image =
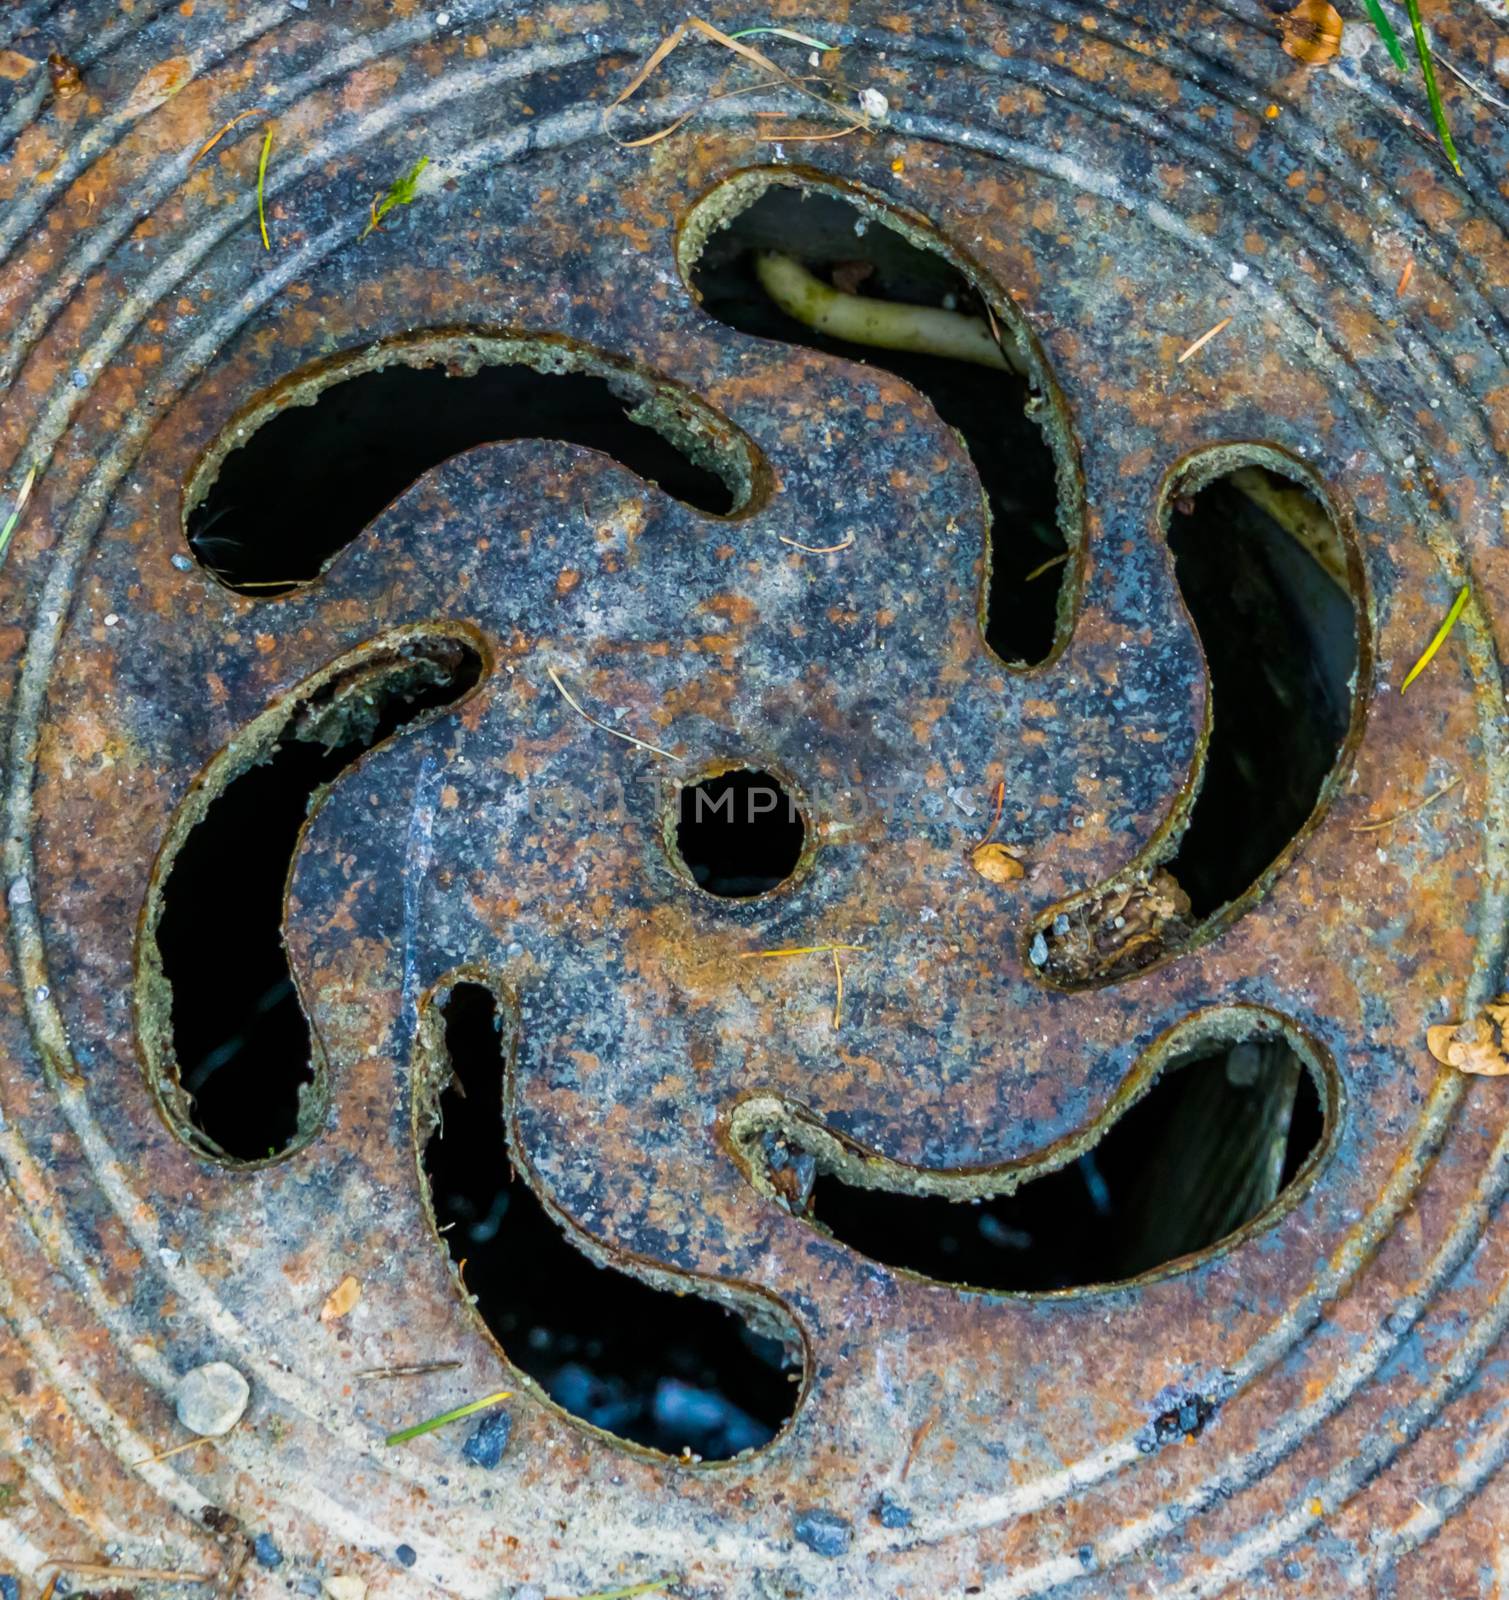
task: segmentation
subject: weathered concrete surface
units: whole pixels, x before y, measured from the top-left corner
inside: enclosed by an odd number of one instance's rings
[[[1040,5],[911,14],[855,5],[792,20],[843,44],[842,75],[889,96],[890,124],[828,143],[767,143],[758,109],[833,121],[786,94],[723,100],[660,145],[622,151],[603,139],[600,111],[679,13],[659,8],[350,7],[94,5],[19,8],[17,51],[76,60],[84,92],[50,99],[45,66],[7,83],[0,451],[9,492],[41,468],[4,569],[8,931],[0,1040],[2,1569],[30,1577],[49,1557],[223,1573],[268,1594],[292,1575],[359,1575],[384,1592],[577,1594],[675,1572],[686,1595],[1204,1594],[1493,1593],[1502,1482],[1474,1497],[1509,1449],[1499,1340],[1509,1309],[1502,1082],[1465,1082],[1429,1059],[1423,1034],[1503,987],[1506,321],[1502,119],[1448,81],[1466,181],[1454,179],[1424,132],[1423,95],[1372,46],[1323,71],[1291,62],[1262,10]],[[811,1231],[750,1185],[725,1142],[735,1105],[759,1092],[921,1176],[1029,1164],[1088,1130],[1169,1029],[1231,1004],[1268,1007],[1332,1064],[1344,1103],[1315,1181],[1254,1237],[1153,1284],[1053,1299],[964,1295],[878,1268]],[[1204,714],[1202,671],[1156,527],[1166,480],[1194,452],[1247,439],[1289,450],[1327,488],[1364,572],[1370,656],[1340,789],[1266,894],[1209,943],[1128,982],[1070,995],[1037,982],[1022,949],[1034,917],[1132,860],[1179,802]],[[415,1006],[458,964],[482,968],[517,1008],[514,1136],[543,1194],[595,1253],[789,1320],[808,1348],[809,1376],[793,1426],[764,1453],[715,1468],[680,1466],[592,1435],[523,1387],[504,1470],[470,1471],[454,1431],[386,1450],[385,1431],[520,1380],[467,1308],[423,1210],[413,1144]],[[134,1018],[140,920],[157,851],[196,778],[242,729],[349,651],[435,621],[477,630],[492,666],[466,704],[373,753],[315,814],[290,887],[289,944],[329,1065],[329,1114],[288,1160],[234,1172],[186,1147],[156,1114]],[[677,271],[677,231],[698,199],[741,168],[795,162],[931,222],[1036,337],[1061,396],[1067,472],[1084,487],[1082,593],[1063,653],[1025,676],[989,659],[975,621],[983,527],[969,462],[919,397],[887,375],[737,337],[700,312]],[[593,454],[535,442],[485,446],[430,471],[303,592],[266,602],[229,593],[184,556],[182,492],[198,461],[256,395],[334,354],[433,330],[556,336],[684,387],[749,439],[768,465],[744,515],[708,519]],[[745,755],[791,778],[816,845],[790,889],[738,909],[698,898],[660,846],[676,782]],[[221,1358],[252,1380],[251,1410],[224,1440],[166,1460],[176,1376]],[[1440,52],[1503,95],[1502,32],[1466,0],[1432,13]],[[992,886],[968,865],[980,829],[946,795],[1007,783],[1003,836],[1030,874]],[[751,947],[859,942],[836,1037],[826,968],[736,960]],[[705,45],[685,45],[648,87],[666,120],[729,65]],[[253,204],[260,117],[189,162],[220,125],[255,104],[275,116],[264,253]],[[1403,699],[1396,686],[1463,580],[1476,596],[1449,648]],[[359,245],[372,197],[427,153],[421,199]],[[1155,1419],[1196,1394],[1217,1408],[1197,1438],[1156,1448]],[[552,666],[593,711],[672,754],[668,761],[593,731],[556,694]],[[358,1369],[444,1357],[461,1369],[399,1385],[357,1383]],[[849,1520],[854,1538],[829,1556],[795,1530],[814,1509]],[[207,1504],[276,1541],[286,1565],[241,1564],[239,1537]],[[1454,771],[1462,787],[1385,834],[1350,831],[1426,796]],[[335,1331],[317,1312],[348,1272],[364,1294]],[[904,802],[858,819],[844,808],[884,789]],[[605,790],[623,799],[611,826],[582,821]],[[902,1529],[872,1515],[884,1491],[912,1512]],[[1233,323],[1187,364],[1177,354],[1226,315]],[[411,897],[417,799],[428,869]]]

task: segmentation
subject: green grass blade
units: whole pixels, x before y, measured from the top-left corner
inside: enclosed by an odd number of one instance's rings
[[[26,474],[12,510],[0,531],[0,564],[3,564],[13,532],[18,524],[32,489],[36,474],[37,466],[33,465]]]
[[[824,52],[829,52],[839,47],[823,42],[809,35],[778,26],[756,26],[739,30],[728,35],[732,40],[758,35],[770,35],[784,38]]]
[[[266,221],[264,196],[266,169],[273,136],[271,126],[266,131],[259,159],[256,192],[257,208],[261,237],[265,250],[271,250]]]
[[[1462,176],[1462,167],[1453,141],[1439,89],[1421,14],[1418,0],[1405,0],[1407,10],[1436,128],[1442,144],[1456,173]]]
[[[1363,0],[1364,6],[1377,31],[1382,38],[1396,66],[1402,71],[1408,71],[1408,64],[1398,34],[1382,8],[1381,0]]]
[[[1432,660],[1454,627],[1464,608],[1470,593],[1470,585],[1464,585],[1461,589],[1442,623],[1426,648],[1409,672],[1400,688],[1400,694],[1404,693]]]
[[[386,1439],[387,1446],[397,1446],[453,1422],[475,1414],[511,1397],[511,1391],[501,1391],[428,1419],[405,1429],[389,1434]]]
[[[589,1595],[578,1597],[578,1600],[631,1600],[665,1588],[681,1579],[679,1573],[668,1573],[650,1580],[610,1590],[596,1591]]]

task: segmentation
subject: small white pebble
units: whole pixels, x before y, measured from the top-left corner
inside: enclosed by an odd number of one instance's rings
[[[50,998],[50,987],[44,984],[36,987],[34,991],[34,999],[35,1003],[40,1004],[45,1003]]]
[[[204,1437],[214,1437],[226,1434],[241,1420],[249,1401],[250,1391],[246,1378],[226,1362],[210,1362],[190,1370],[179,1379],[174,1391],[175,1409],[179,1420],[189,1431]]]
[[[25,878],[17,878],[11,882],[8,889],[7,898],[10,905],[14,907],[28,905],[32,900],[32,895],[29,883]]]
[[[1340,39],[1339,52],[1344,59],[1359,60],[1367,54],[1373,44],[1372,29],[1360,26],[1346,27]]]
[[[178,1266],[182,1259],[180,1251],[164,1247],[158,1250],[158,1256],[164,1266],[172,1269]]]
[[[107,614],[103,619],[105,627],[115,627],[121,619],[117,613],[112,612]]]
[[[354,1574],[336,1574],[324,1579],[324,1587],[331,1600],[363,1600],[367,1592],[366,1581]]]
[[[445,11],[441,11],[436,14],[435,21],[437,27],[442,28],[446,27],[450,22],[451,18],[449,12]]]
[[[1247,263],[1240,261],[1233,261],[1229,267],[1228,274],[1230,281],[1235,284],[1240,284],[1249,276],[1250,268]]]
[[[865,88],[858,93],[858,100],[862,111],[872,119],[884,121],[888,116],[890,107],[886,95],[873,88]]]
[[[171,565],[179,571],[192,571],[194,564],[192,559],[185,555],[179,553],[173,555],[170,559]]]

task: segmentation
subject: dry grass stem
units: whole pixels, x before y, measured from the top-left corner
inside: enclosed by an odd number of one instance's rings
[[[854,128],[871,126],[870,119],[862,113],[809,87],[802,79],[788,72],[762,52],[745,43],[742,38],[725,33],[701,17],[688,17],[661,41],[625,87],[604,110],[604,121],[633,97],[677,47],[690,35],[697,34],[751,63],[780,83],[843,117]],[[632,141],[618,141],[626,148],[644,147],[667,137],[685,124],[700,109],[700,105],[664,129]],[[805,137],[834,137],[838,135],[822,135]],[[771,87],[768,82],[755,87]]]
[[[852,532],[847,532],[840,543],[819,547],[808,545],[784,535],[778,535],[780,541],[804,553],[817,554],[837,553],[851,547],[855,542]]]
[[[1212,327],[1195,340],[1178,356],[1176,364],[1184,364],[1194,356],[1235,320],[1232,316],[1227,316]]]
[[[1425,809],[1458,787],[1463,780],[1459,775],[1423,799],[1382,820],[1350,826],[1348,831],[1355,833],[1369,833],[1389,828],[1398,822]]]
[[[256,116],[266,114],[265,108],[255,107],[240,113],[227,122],[208,140],[202,145],[188,163],[190,168],[213,149],[233,128],[243,121]]]
[[[587,713],[564,686],[553,666],[547,666],[547,672],[558,691],[577,714],[594,727],[636,747],[670,760],[677,759],[672,753],[610,726]]]

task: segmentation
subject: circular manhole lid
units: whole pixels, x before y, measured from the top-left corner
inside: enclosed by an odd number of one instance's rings
[[[1505,1181],[1500,1084],[1436,1062],[1426,1030],[1465,1022],[1491,1065],[1503,971],[1503,310],[1497,31],[1463,4],[1436,18],[1463,178],[1432,143],[1422,89],[1355,20],[1329,65],[1292,60],[1266,12],[1031,8],[940,18],[870,12],[740,39],[783,73],[693,28],[605,126],[605,113],[680,15],[515,14],[479,2],[421,16],[175,7],[125,19],[23,12],[6,71],[5,455],[10,500],[32,485],[6,554],[8,992],[4,1023],[5,1565],[27,1581],[207,1573],[248,1590],[431,1586],[466,1594],[747,1594],[1332,1593],[1357,1584],[1491,1592],[1505,1435],[1493,1358],[1509,1305],[1491,1219]],[[199,1441],[174,1413],[183,1375],[220,1362],[251,1386],[245,1414]],[[668,1361],[641,1420],[593,1362],[629,1336]],[[1463,587],[1455,630],[1407,693],[1400,686]],[[563,1345],[551,1298],[590,1317]]]

